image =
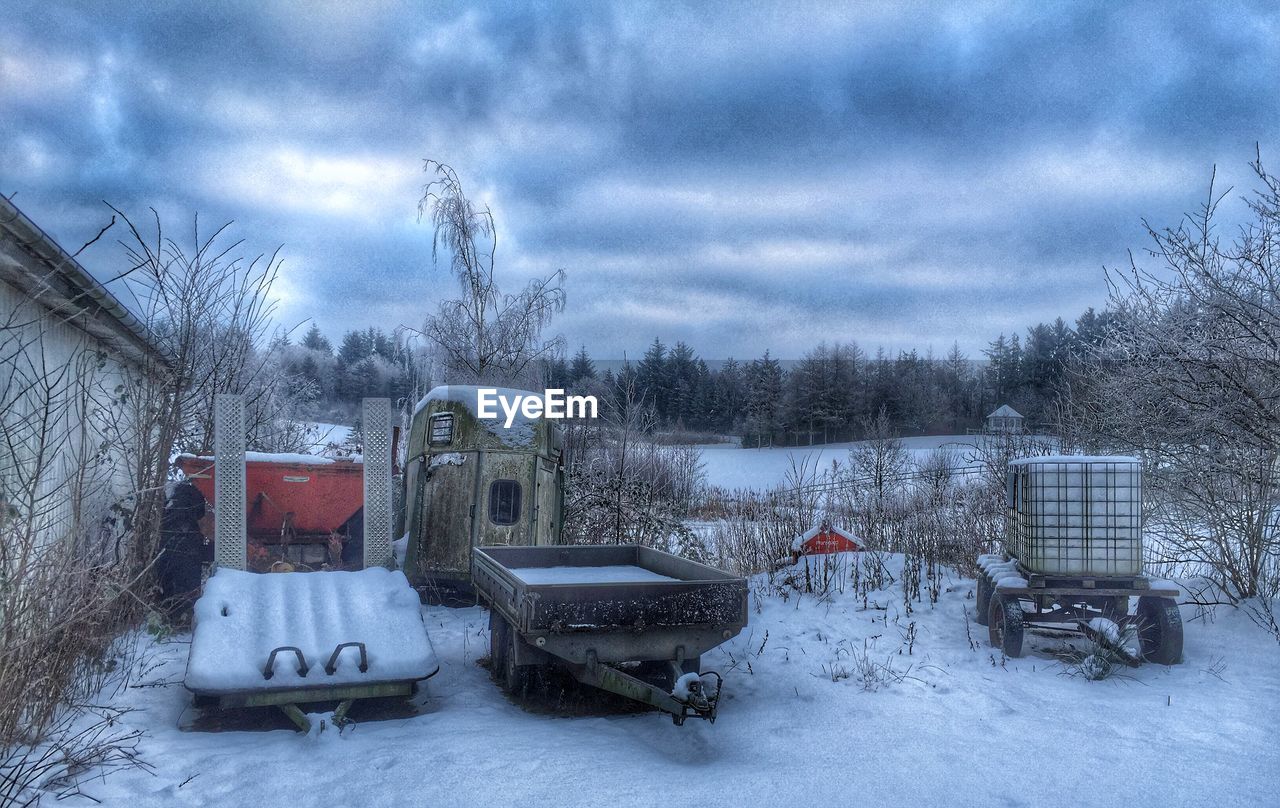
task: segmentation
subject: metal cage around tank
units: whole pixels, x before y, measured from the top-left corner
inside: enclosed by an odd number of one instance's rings
[[[1005,550],[1030,572],[1046,574],[1100,576],[1133,576],[1142,572],[1142,477],[1140,461],[1132,457],[1057,456],[1019,459],[1010,463],[1007,494],[1009,515]]]

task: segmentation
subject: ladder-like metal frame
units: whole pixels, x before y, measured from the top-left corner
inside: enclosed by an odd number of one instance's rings
[[[378,567],[392,567],[392,459],[391,454],[392,432],[392,413],[390,400],[386,398],[365,398],[362,405],[363,467],[364,568]]]
[[[214,405],[215,501],[214,505],[215,527],[214,558],[215,566],[241,570],[247,569],[247,523],[245,455],[245,411],[243,397],[233,394],[216,394]]]

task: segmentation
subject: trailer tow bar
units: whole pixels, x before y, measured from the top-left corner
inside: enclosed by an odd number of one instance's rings
[[[703,673],[691,673],[682,675],[677,681],[677,689],[683,684],[688,693],[687,697],[678,696],[673,691],[672,698],[682,706],[681,713],[672,713],[674,725],[681,726],[689,715],[707,720],[714,725],[716,718],[718,701],[723,680],[720,674],[714,670]],[[702,678],[705,676],[715,676],[715,691],[708,693]]]
[[[578,681],[652,706],[671,715],[674,723],[680,727],[689,716],[705,719],[714,723],[722,680],[719,673],[712,671],[705,674],[686,674],[689,678],[684,680],[689,695],[679,697],[610,665],[599,662],[594,651],[587,651],[585,664],[568,664],[567,668]],[[715,693],[708,693],[700,677],[705,675],[716,677]]]

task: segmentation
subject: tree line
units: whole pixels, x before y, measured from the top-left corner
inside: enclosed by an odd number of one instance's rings
[[[669,347],[656,337],[639,360],[599,373],[584,346],[569,360],[559,358],[546,362],[545,383],[579,393],[602,393],[605,408],[648,407],[658,429],[740,435],[746,445],[794,445],[858,439],[865,436],[868,424],[882,414],[899,434],[951,434],[982,426],[984,417],[1001,404],[1010,404],[1034,424],[1054,420],[1066,369],[1102,339],[1112,315],[1088,309],[1071,326],[1061,319],[1032,326],[1025,335],[998,336],[975,362],[954,345],[944,358],[911,350],[891,355],[880,349],[870,356],[853,343],[821,343],[795,362],[785,364],[768,353],[747,362],[730,358],[714,368],[683,341]]]
[[[986,415],[1003,403],[1015,407],[1032,425],[1053,421],[1067,366],[1100,343],[1113,315],[1088,309],[1069,326],[1063,319],[1033,325],[1024,334],[998,335],[975,360],[954,345],[943,358],[914,350],[868,354],[854,343],[820,343],[797,361],[784,363],[769,353],[751,360],[708,361],[682,340],[670,346],[656,337],[637,361],[624,361],[621,367],[600,369],[584,345],[572,356],[540,360],[537,383],[579,394],[596,394],[605,410],[642,407],[652,415],[650,422],[659,430],[741,436],[747,445],[798,445],[864,438],[867,424],[882,413],[899,434],[953,434],[981,426]],[[314,323],[298,343],[282,342],[283,367],[309,391],[304,409],[314,417],[352,419],[363,396],[385,396],[409,406],[423,390],[428,351],[375,327],[345,331],[336,348]]]

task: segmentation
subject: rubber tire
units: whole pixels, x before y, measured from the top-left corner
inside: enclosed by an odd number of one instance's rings
[[[1144,596],[1139,598],[1137,612],[1141,649],[1143,657],[1146,661],[1167,665],[1177,664],[1182,661],[1183,643],[1183,626],[1176,601],[1170,598]]]
[[[977,580],[975,607],[975,621],[978,625],[987,626],[989,622],[990,601],[994,593],[994,585],[989,575],[984,571],[980,571]]]
[[[538,665],[519,665],[515,664],[517,644],[524,642],[516,630],[507,621],[503,620],[504,630],[507,640],[504,651],[503,668],[503,686],[505,691],[514,698],[521,699],[528,697],[535,684]]]
[[[491,613],[490,638],[490,674],[494,681],[505,687],[505,670],[509,639],[507,622],[495,613]]]
[[[1000,649],[1007,658],[1018,658],[1022,656],[1024,633],[1024,624],[1023,613],[1020,602],[1017,598],[996,594],[991,598],[988,616],[989,637],[992,646]]]

